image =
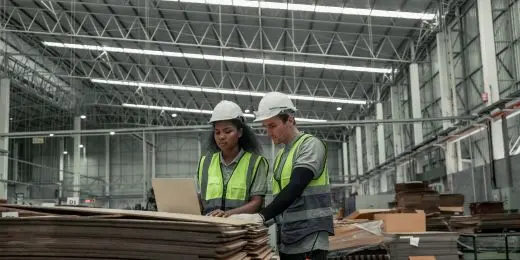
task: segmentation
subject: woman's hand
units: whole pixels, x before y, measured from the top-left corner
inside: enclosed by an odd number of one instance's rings
[[[225,212],[221,210],[215,210],[211,212],[207,215],[209,216],[218,217],[224,217],[226,216],[226,212]]]

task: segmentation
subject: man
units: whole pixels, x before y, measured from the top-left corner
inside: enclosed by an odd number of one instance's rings
[[[288,96],[278,92],[267,93],[260,101],[255,121],[261,121],[275,144],[284,144],[284,148],[277,155],[273,169],[272,188],[274,199],[272,203],[256,214],[239,214],[231,217],[262,223],[275,218],[279,235],[279,248],[281,260],[300,259],[310,259],[315,260],[326,259],[329,245],[328,236],[334,234],[333,227],[333,213],[331,207],[331,200],[329,178],[327,168],[326,147],[324,143],[311,135],[300,132],[296,127],[295,114],[296,109]]]

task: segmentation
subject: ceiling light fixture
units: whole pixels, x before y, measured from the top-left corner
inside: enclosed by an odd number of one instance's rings
[[[110,132],[110,135],[115,135],[115,132],[111,131],[113,132]]]
[[[250,111],[251,110],[247,109],[243,112],[248,113],[250,113]]]
[[[341,111],[342,109],[342,107],[337,107],[337,111]]]
[[[215,5],[230,6],[245,7],[267,9],[313,12],[322,13],[353,15],[379,17],[410,19],[431,20],[435,18],[435,14],[429,13],[406,12],[396,11],[390,11],[359,8],[351,8],[319,5],[299,4],[285,3],[262,1],[240,0],[164,0],[166,1],[186,3],[191,3]]]
[[[180,112],[190,113],[211,115],[212,114],[212,110],[197,109],[193,109],[174,107],[157,106],[141,105],[135,104],[123,103],[122,106],[127,107],[144,109],[157,110],[171,111]],[[296,118],[297,121],[306,122],[327,122],[327,120],[318,119],[300,118]],[[252,114],[247,114],[247,113],[243,116],[249,118],[253,118],[256,117]]]
[[[259,92],[239,90],[216,88],[203,87],[187,86],[172,84],[149,83],[145,82],[129,81],[114,80],[94,79],[90,79],[94,83],[116,85],[120,85],[138,87],[166,89],[185,91],[200,92],[223,94],[237,95],[242,96],[246,96],[263,97],[268,93],[263,92]],[[300,100],[318,102],[348,104],[363,105],[367,104],[367,100],[355,99],[329,98],[327,97],[318,97],[299,95],[289,95],[290,98],[294,100]]]
[[[114,52],[130,54],[137,54],[158,56],[182,58],[200,59],[233,62],[240,62],[258,64],[286,66],[323,69],[338,70],[363,72],[380,73],[391,73],[393,69],[383,68],[379,68],[363,67],[340,65],[302,62],[278,60],[274,60],[257,58],[247,58],[230,56],[212,55],[192,53],[186,53],[166,51],[145,50],[141,49],[113,47],[106,46],[92,45],[76,44],[44,41],[43,44],[50,47],[66,48],[99,51]]]
[[[173,113],[172,116],[174,118],[178,116],[176,113]]]
[[[66,155],[69,153],[67,151],[63,151],[63,154]]]
[[[86,116],[85,115],[81,115],[80,118],[82,119],[86,119]]]
[[[55,135],[51,133],[51,134],[48,135],[51,137],[53,137]]]

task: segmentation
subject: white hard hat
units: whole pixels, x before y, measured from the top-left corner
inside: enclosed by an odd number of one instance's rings
[[[255,113],[256,117],[254,121],[262,121],[276,116],[282,112],[289,110],[296,111],[296,109],[288,95],[278,92],[269,92],[263,97],[259,103],[258,109]]]
[[[235,103],[230,101],[224,100],[223,100],[216,105],[212,113],[212,115],[209,122],[211,123],[213,122],[227,120],[238,119],[242,117],[243,117],[243,113],[240,107]]]

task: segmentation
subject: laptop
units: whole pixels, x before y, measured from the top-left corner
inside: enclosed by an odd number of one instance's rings
[[[155,178],[151,180],[158,211],[160,212],[179,213],[197,215],[201,215],[201,213],[196,186],[196,180],[192,178]]]

